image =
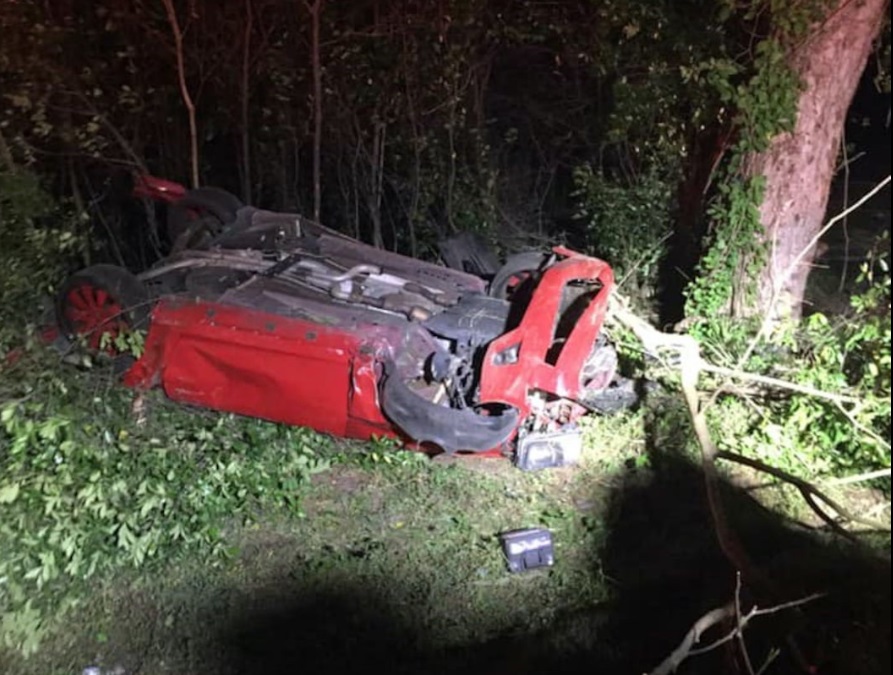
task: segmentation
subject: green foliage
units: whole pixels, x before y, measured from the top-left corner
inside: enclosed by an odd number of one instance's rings
[[[750,155],[766,150],[772,138],[793,128],[801,85],[789,62],[786,44],[776,35],[757,42],[752,60],[747,69],[726,60],[712,60],[690,76],[702,79],[715,89],[720,101],[734,108],[734,123],[738,137],[707,213],[712,228],[705,247],[707,251],[700,262],[698,277],[687,290],[686,316],[695,319],[733,313],[740,316],[742,308],[753,306],[759,276],[752,271],[762,269],[768,260],[759,210],[763,200],[764,184],[761,176],[742,178],[743,161]],[[774,29],[789,40],[799,35],[807,28],[805,8],[797,4],[773,13]]]
[[[713,419],[718,439],[733,439],[733,450],[750,452],[774,465],[804,476],[853,473],[890,466],[891,369],[890,274],[884,257],[862,268],[863,291],[852,298],[853,311],[847,316],[831,319],[817,312],[798,325],[788,325],[772,334],[769,344],[756,348],[744,367],[751,372],[759,372],[843,397],[838,401],[781,391],[773,395],[752,400],[750,406],[738,398],[726,398],[719,403]],[[739,322],[716,321],[704,325],[701,343],[713,360],[734,365],[749,344],[755,328]]]
[[[139,359],[143,355],[145,344],[145,332],[141,330],[132,330],[128,327],[119,327],[117,333],[113,336],[108,333],[103,333],[100,338],[99,348],[101,352],[105,352],[110,349],[116,354],[129,356],[135,359]]]
[[[718,187],[718,196],[707,210],[713,227],[706,254],[701,259],[698,278],[687,288],[686,316],[693,322],[693,335],[704,336],[717,329],[716,321],[733,313],[733,309],[747,306],[755,300],[757,278],[745,274],[744,270],[760,269],[767,259],[767,248],[761,236],[762,228],[759,208],[763,198],[764,182],[761,177],[747,179],[723,182]]]
[[[0,546],[0,611],[3,629],[1,641],[26,650],[34,647],[36,627],[79,598],[78,583],[128,567],[140,567],[188,550],[212,562],[228,553],[227,524],[252,520],[260,509],[300,514],[300,491],[310,475],[328,467],[320,452],[330,440],[311,431],[222,415],[197,415],[163,406],[153,411],[147,426],[136,427],[130,417],[131,394],[121,389],[96,390],[94,378],[102,373],[58,372],[58,361],[39,349],[25,353],[0,379]]]
[[[756,289],[769,254],[759,214],[765,188],[761,176],[743,179],[745,159],[767,149],[773,136],[793,128],[800,85],[790,64],[789,51],[806,34],[825,6],[820,3],[755,2],[738,18],[746,23],[759,20],[761,11],[771,11],[771,34],[757,43],[746,65],[718,60],[688,74],[711,84],[723,102],[733,108],[737,138],[708,211],[711,227],[697,278],[687,289],[686,313],[691,329],[712,361],[772,376],[828,392],[844,394],[859,403],[837,402],[788,392],[753,400],[750,405],[731,397],[721,400],[714,412],[717,438],[733,438],[737,449],[754,453],[770,463],[805,476],[870,469],[890,465],[890,359],[889,277],[884,261],[863,271],[863,293],[853,298],[853,311],[848,317],[833,320],[816,313],[801,325],[781,324],[764,344],[752,344],[762,317],[746,318],[757,305]],[[869,270],[883,273],[872,279]],[[746,350],[750,358],[740,362]]]
[[[602,171],[596,171],[587,164],[574,170],[576,189],[574,194],[579,205],[576,217],[585,221],[591,253],[611,262],[618,280],[624,280],[624,291],[638,297],[645,297],[657,287],[658,264],[664,252],[664,244],[671,232],[672,183],[653,172],[639,176],[627,186],[608,179]]]
[[[42,295],[50,294],[74,262],[82,260],[87,250],[86,239],[76,218],[57,206],[42,188],[36,175],[26,170],[0,171],[0,269],[4,270],[0,282],[0,352],[23,339],[22,331],[26,324],[37,319],[34,313],[35,301]]]
[[[362,444],[347,443],[340,448],[336,456],[338,464],[354,465],[371,470],[389,468],[419,468],[429,465],[429,458],[425,453],[413,450],[406,449],[402,440],[387,436],[373,436],[370,440]]]

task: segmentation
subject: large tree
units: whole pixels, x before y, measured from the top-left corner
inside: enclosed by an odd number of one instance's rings
[[[889,0],[830,0],[817,21],[789,47],[789,64],[802,84],[793,130],[775,136],[764,151],[752,154],[745,162],[745,171],[751,177],[763,177],[765,188],[760,212],[768,253],[767,263],[760,276],[759,310],[766,314],[799,317],[813,254],[801,255],[822,228],[846,116],[876,37],[887,14]]]

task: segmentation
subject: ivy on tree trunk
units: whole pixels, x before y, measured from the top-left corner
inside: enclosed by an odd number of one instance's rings
[[[745,174],[749,177],[763,177],[764,188],[760,214],[768,254],[765,267],[758,275],[745,267],[738,270],[745,282],[759,276],[757,300],[760,313],[799,318],[814,251],[797,263],[797,257],[810,243],[822,227],[847,112],[888,7],[888,0],[833,0],[821,21],[813,25],[793,48],[789,63],[802,85],[793,129],[773,137],[766,150],[752,154],[745,159]]]

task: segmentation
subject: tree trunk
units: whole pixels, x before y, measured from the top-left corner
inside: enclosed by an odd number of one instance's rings
[[[748,159],[747,167],[750,176],[765,176],[765,193],[760,212],[769,248],[769,262],[760,279],[760,309],[763,316],[799,318],[814,251],[809,251],[798,264],[797,259],[822,227],[846,115],[887,9],[887,0],[834,0],[824,21],[812,30],[793,54],[793,65],[804,86],[799,100],[795,129],[773,139],[768,150]]]

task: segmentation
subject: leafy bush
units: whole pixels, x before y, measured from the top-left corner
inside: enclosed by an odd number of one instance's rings
[[[21,339],[22,328],[31,321],[36,320],[34,309],[41,296],[51,293],[72,266],[83,260],[87,250],[87,240],[75,216],[61,208],[42,189],[35,174],[22,170],[0,172],[0,269],[4,270],[0,282],[0,352]]]
[[[235,519],[251,520],[258,509],[283,509],[298,515],[300,489],[310,475],[328,466],[317,453],[329,440],[310,431],[221,415],[197,415],[162,404],[143,428],[132,423],[130,392],[116,387],[96,388],[97,372],[59,371],[58,359],[39,348],[26,353],[0,377],[0,569],[0,642],[25,650],[34,649],[45,621],[78,600],[80,583],[125,567],[138,567],[189,549],[210,560],[227,553],[226,526]]]
[[[753,399],[751,408],[737,399],[723,400],[715,417],[726,426],[716,437],[735,438],[737,452],[744,449],[778,466],[806,476],[834,473],[859,472],[890,466],[891,367],[890,276],[885,260],[881,259],[874,265],[863,265],[861,280],[864,291],[852,298],[852,313],[831,320],[823,314],[813,314],[800,324],[777,332],[766,347],[754,351],[745,366],[750,372],[760,372],[839,396],[838,401],[787,392],[776,392],[771,398]],[[708,354],[714,359],[734,364],[753,334],[746,325],[714,320],[701,338]],[[728,425],[739,419],[738,429],[731,430]]]
[[[311,473],[327,467],[316,451],[329,441],[312,432],[221,415],[196,415],[162,406],[145,427],[133,424],[130,392],[109,385],[109,374],[84,359],[81,370],[61,370],[60,358],[37,340],[29,328],[42,317],[36,309],[72,268],[83,264],[90,247],[77,218],[52,202],[32,172],[18,170],[0,173],[0,264],[5,272],[0,283],[0,551],[0,643],[28,652],[36,648],[47,619],[61,614],[82,596],[85,582],[128,566],[138,567],[190,548],[209,560],[226,553],[225,527],[235,518],[251,519],[256,510],[284,508],[297,515],[300,489]],[[142,334],[124,334],[118,347],[139,354]]]
[[[590,241],[589,251],[609,261],[615,270],[618,280],[623,280],[625,292],[637,297],[651,297],[657,285],[658,264],[664,253],[664,243],[671,232],[673,200],[671,183],[654,173],[639,174],[628,186],[610,179],[602,172],[585,165],[575,169],[574,176],[578,206],[577,218],[585,220]]]

